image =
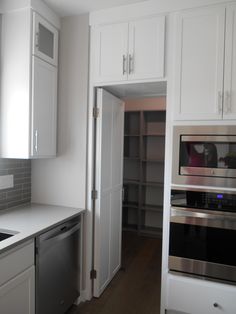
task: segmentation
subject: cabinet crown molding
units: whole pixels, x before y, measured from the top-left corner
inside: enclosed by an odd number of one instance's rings
[[[147,1],[144,1],[140,3],[125,5],[117,7],[95,11],[90,13],[89,22],[90,26],[94,26],[104,24],[108,24],[137,19],[149,16],[170,13],[187,9],[212,5],[234,3],[236,1],[228,0],[174,0],[151,0]]]
[[[60,19],[55,12],[48,7],[43,1],[39,0],[1,0],[0,7],[0,14],[2,14],[17,10],[24,9],[31,9],[37,12],[41,15],[46,19],[58,29],[60,29]]]

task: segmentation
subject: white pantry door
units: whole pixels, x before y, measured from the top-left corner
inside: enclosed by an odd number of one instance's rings
[[[94,281],[94,296],[99,297],[121,266],[121,253],[122,199],[123,171],[123,146],[124,112],[124,105],[122,101],[99,87],[97,91],[97,106],[99,110],[99,115],[97,119],[96,132],[96,188],[98,192],[98,197],[95,203],[95,219],[94,252],[94,267],[97,272],[96,278]]]

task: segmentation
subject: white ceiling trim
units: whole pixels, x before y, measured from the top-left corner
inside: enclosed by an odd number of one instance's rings
[[[147,0],[42,0],[58,14],[61,16],[69,16],[83,14],[98,10],[99,10],[120,6],[136,3],[145,1]]]

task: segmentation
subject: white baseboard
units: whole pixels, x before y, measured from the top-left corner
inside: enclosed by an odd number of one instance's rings
[[[87,292],[88,291],[84,290],[80,292],[80,295],[74,303],[74,304],[78,306],[80,303],[90,300],[91,299],[86,298]]]

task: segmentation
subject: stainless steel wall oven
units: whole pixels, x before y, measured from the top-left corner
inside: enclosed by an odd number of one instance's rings
[[[171,192],[171,207],[170,230],[169,255],[169,270],[180,273],[196,276],[203,276],[208,279],[228,281],[236,285],[236,192],[225,192],[217,190],[210,190],[188,189],[182,190],[178,189]]]
[[[204,186],[236,188],[236,126],[174,126],[173,145],[173,156],[172,179],[172,184],[197,185]]]

